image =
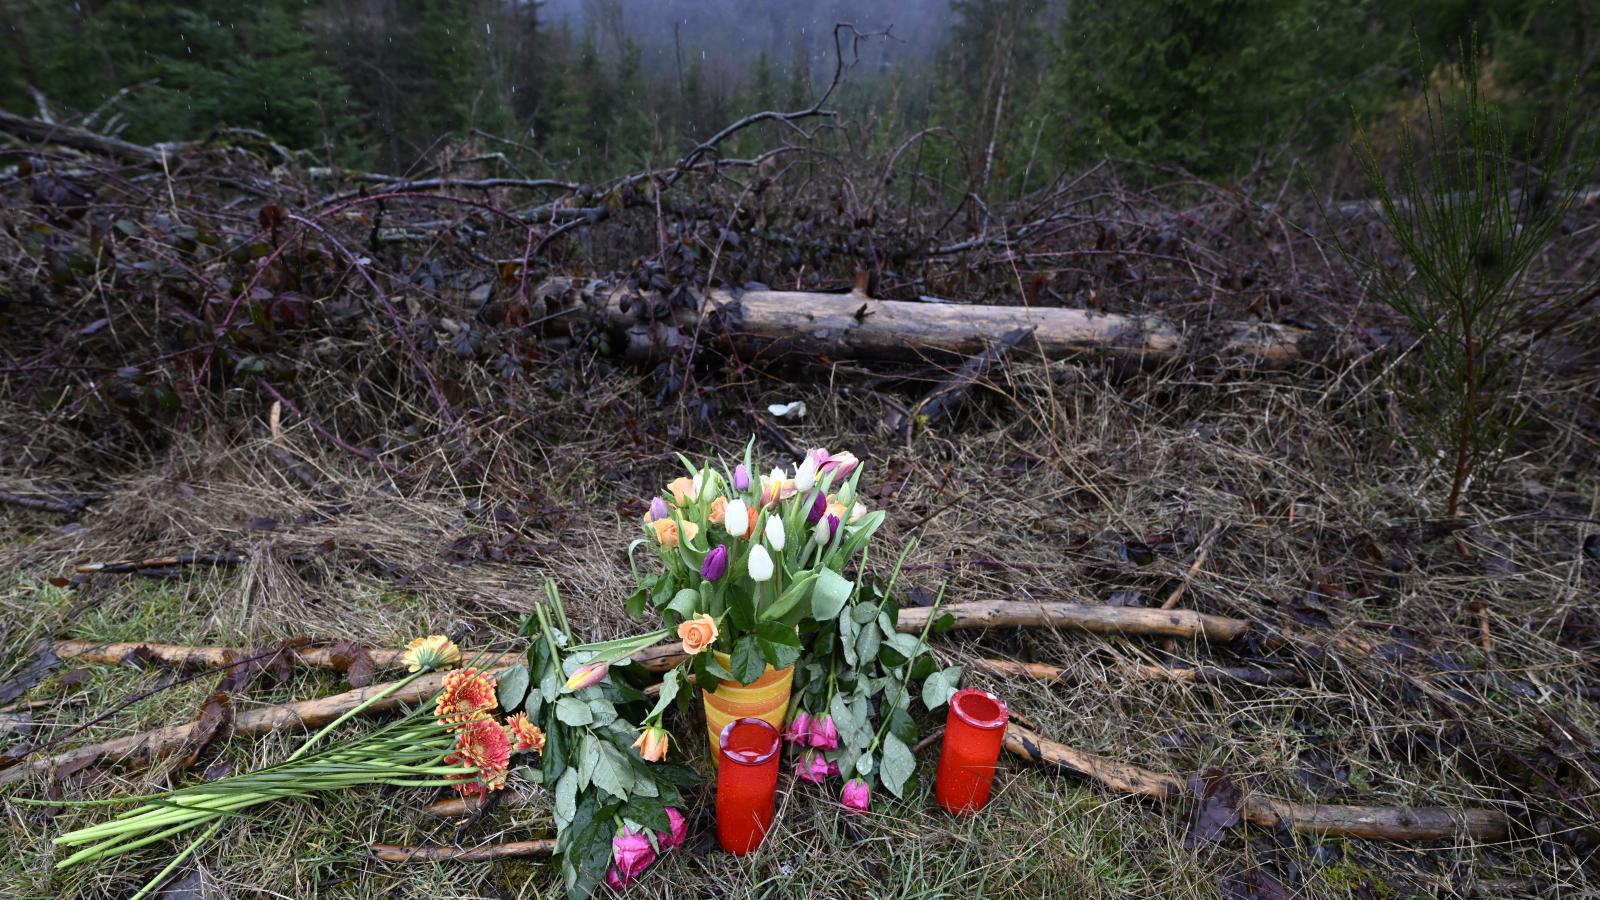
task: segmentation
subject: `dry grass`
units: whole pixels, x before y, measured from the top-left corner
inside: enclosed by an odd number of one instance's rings
[[[710,848],[708,795],[698,800],[698,839],[646,877],[633,896],[892,897],[1214,896],[1250,868],[1270,873],[1301,897],[1577,895],[1597,890],[1589,865],[1600,761],[1600,707],[1559,688],[1594,677],[1596,561],[1584,558],[1583,537],[1600,529],[1600,491],[1581,431],[1547,424],[1474,501],[1468,529],[1440,537],[1423,524],[1443,499],[1441,479],[1372,435],[1387,406],[1370,376],[1143,374],[1113,380],[1093,366],[1023,362],[993,374],[990,392],[904,449],[881,435],[879,394],[842,374],[811,387],[729,379],[723,410],[805,398],[812,414],[787,432],[795,444],[850,447],[869,461],[873,505],[892,509],[882,548],[918,538],[904,582],[910,598],[947,588],[955,601],[995,597],[1102,602],[1134,592],[1158,605],[1188,568],[1198,541],[1216,525],[1228,526],[1181,602],[1186,607],[1255,620],[1285,640],[1221,647],[1037,631],[947,635],[936,650],[954,662],[998,655],[1065,665],[1071,676],[1052,686],[1004,681],[971,671],[1049,736],[1180,776],[1219,766],[1245,789],[1327,802],[1505,807],[1518,823],[1515,839],[1499,845],[1398,846],[1249,830],[1213,847],[1185,849],[1185,811],[1118,797],[1063,777],[1006,763],[993,809],[974,821],[954,822],[933,808],[924,786],[903,803],[881,798],[868,819],[845,819],[822,791],[785,780],[779,829],[757,854],[740,861]],[[709,431],[678,410],[648,411],[636,379],[608,375],[567,396],[548,390],[554,369],[509,392],[505,416],[468,426],[469,459],[419,441],[388,458],[423,477],[405,480],[328,446],[290,415],[275,442],[262,426],[181,438],[161,461],[108,474],[106,501],[69,533],[51,515],[0,510],[0,603],[6,646],[23,649],[43,635],[256,645],[298,634],[391,644],[424,630],[459,630],[473,647],[512,641],[525,600],[547,574],[560,580],[580,631],[603,638],[631,629],[619,610],[630,576],[623,553],[643,497],[674,470],[673,450],[695,455],[742,446],[743,412]],[[224,895],[548,896],[555,884],[540,862],[395,867],[366,860],[363,842],[450,841],[450,827],[421,817],[415,793],[368,792],[321,805],[290,803],[234,826],[199,862],[208,882]],[[2,878],[24,896],[107,896],[151,872],[158,852],[88,874],[50,875],[48,839],[79,814],[46,822],[8,804]],[[38,733],[46,736],[154,683],[163,673],[96,669],[87,683],[62,688],[59,672],[26,695]],[[77,562],[168,553],[247,551],[247,565],[161,582],[105,575],[68,594],[45,583]],[[1306,672],[1302,687],[1213,687],[1127,681],[1117,665],[1150,662],[1287,665]],[[96,739],[189,716],[208,682],[156,694],[74,740]],[[514,839],[549,825],[538,804],[487,823],[468,840]],[[238,701],[248,704],[334,691],[332,676],[307,673]],[[236,768],[282,755],[290,736],[229,745]],[[82,789],[88,795],[153,788],[156,776],[133,774]],[[315,475],[315,489],[296,477],[278,454],[285,450]],[[71,481],[43,464],[27,472],[40,485]],[[1326,650],[1342,639],[1377,645],[1371,654]],[[14,651],[0,670],[20,670],[28,655]],[[936,750],[924,751],[923,784],[930,783]],[[1450,680],[1452,666],[1484,677]]]

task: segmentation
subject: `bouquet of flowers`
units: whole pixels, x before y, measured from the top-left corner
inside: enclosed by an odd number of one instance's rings
[[[700,777],[686,767],[665,763],[669,738],[659,724],[661,713],[676,698],[676,683],[664,685],[654,701],[632,681],[640,680],[612,676],[639,669],[629,665],[628,656],[669,636],[665,629],[629,638],[581,645],[574,643],[561,598],[554,582],[547,582],[545,600],[536,602],[521,631],[530,639],[527,662],[500,673],[498,706],[540,733],[543,739],[540,767],[525,770],[528,779],[551,790],[558,862],[570,897],[586,897],[602,879],[615,890],[630,884],[663,852],[682,844],[687,832],[679,789],[698,782]],[[641,729],[631,723],[636,720],[658,723]]]
[[[896,632],[898,608],[889,595],[900,562],[884,588],[860,587],[854,576],[885,513],[867,510],[858,493],[863,467],[853,453],[813,449],[790,469],[774,468],[766,475],[754,475],[751,444],[731,470],[682,460],[687,471],[651,500],[642,525],[646,535],[630,545],[630,560],[641,545],[653,549],[663,565],[658,572],[635,576],[639,586],[627,604],[635,618],[651,607],[682,640],[687,662],[665,675],[663,696],[676,691],[689,672],[705,695],[707,729],[714,756],[721,729],[737,715],[757,715],[780,729],[799,752],[795,773],[817,784],[836,774],[850,779],[841,795],[848,809],[867,809],[872,784],[880,779],[898,797],[914,770],[915,721],[910,714],[913,681],[920,682],[924,706],[937,709],[954,691],[960,668],[936,669],[924,638]],[[659,731],[661,705],[643,724]]]
[[[138,802],[136,807],[106,822],[77,829],[55,839],[57,846],[79,848],[55,864],[61,869],[119,856],[158,841],[205,829],[134,896],[142,899],[231,818],[270,801],[373,784],[415,787],[452,787],[467,795],[480,795],[503,787],[515,755],[539,753],[545,738],[525,717],[496,718],[496,681],[491,674],[469,666],[448,672],[434,701],[366,735],[320,748],[321,740],[362,711],[433,670],[454,668],[462,661],[459,649],[445,637],[434,635],[411,642],[403,655],[411,674],[374,695],[328,724],[279,764],[245,774],[145,797],[71,803],[60,801],[21,801],[84,806],[103,806]]]

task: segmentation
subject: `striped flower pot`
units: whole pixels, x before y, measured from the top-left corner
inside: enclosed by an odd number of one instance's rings
[[[794,670],[793,665],[777,671],[768,665],[761,677],[751,684],[744,685],[735,680],[719,680],[715,693],[702,691],[709,743],[713,760],[718,754],[721,730],[729,723],[740,718],[753,717],[765,720],[781,732],[791,692]],[[716,660],[727,670],[732,671],[732,660],[727,654],[713,650]]]

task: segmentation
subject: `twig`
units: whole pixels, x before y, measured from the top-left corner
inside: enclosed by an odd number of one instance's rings
[[[1132,680],[1214,684],[1219,683],[1239,683],[1260,686],[1303,683],[1305,677],[1293,669],[1238,667],[1201,666],[1180,667],[1144,664],[1126,664],[1114,667],[1114,671]],[[1052,682],[1064,680],[1072,669],[1067,667],[1049,664],[985,658],[977,662],[980,667],[997,674]]]
[[[402,863],[414,863],[447,861],[466,862],[481,862],[514,857],[543,856],[554,853],[556,842],[553,838],[477,846],[469,848],[445,846],[408,846],[374,843],[369,848],[375,858],[385,862]]]
[[[1164,610],[1169,610],[1175,607],[1185,593],[1197,574],[1206,562],[1213,543],[1225,528],[1222,524],[1215,525],[1203,540],[1194,560],[1181,582],[1168,596],[1160,608]]]
[[[91,504],[99,498],[93,497],[57,498],[27,496],[6,492],[0,492],[0,503],[27,508],[60,513],[75,514],[89,509]]]
[[[1298,831],[1341,837],[1407,841],[1451,841],[1465,837],[1479,841],[1502,841],[1508,834],[1508,816],[1499,809],[1469,808],[1465,809],[1350,806],[1299,803],[1259,794],[1246,794],[1239,810],[1246,822],[1270,828],[1285,826]],[[1183,780],[1128,763],[1089,753],[1045,738],[1015,722],[1007,727],[1004,747],[1014,755],[1095,781],[1115,792],[1150,797],[1163,802],[1180,801],[1191,794]]]
[[[945,732],[945,726],[938,726],[931,732],[916,743],[911,749],[913,756],[918,755],[925,749],[941,738]]]
[[[196,565],[223,566],[236,566],[248,561],[248,556],[241,554],[186,554],[181,555],[132,560],[84,563],[75,567],[75,571],[80,574],[123,573],[146,569]]]

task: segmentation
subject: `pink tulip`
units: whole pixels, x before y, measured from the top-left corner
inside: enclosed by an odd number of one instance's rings
[[[847,450],[840,453],[829,455],[822,463],[819,468],[819,472],[825,474],[829,472],[835,473],[832,484],[838,486],[843,484],[860,464],[860,460]]]
[[[830,715],[824,715],[812,723],[810,738],[810,745],[814,748],[825,750],[837,749],[839,745],[839,735],[834,721]]]
[[[855,814],[865,813],[870,808],[871,796],[870,788],[862,779],[853,779],[846,783],[841,793],[841,801],[845,812]]]

